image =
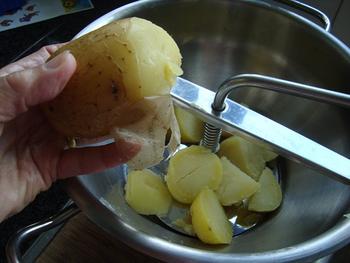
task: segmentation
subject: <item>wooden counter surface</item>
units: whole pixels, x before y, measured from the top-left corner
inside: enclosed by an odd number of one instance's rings
[[[103,263],[107,262],[120,263],[162,263],[161,261],[141,253],[127,246],[123,243],[111,237],[91,222],[81,213],[80,213],[74,217],[63,227],[36,261],[40,263],[81,263]],[[348,245],[333,255],[328,256],[314,262],[341,263],[349,262],[350,250]]]
[[[67,262],[69,263],[82,262],[86,263],[91,262],[114,262],[128,262],[137,263],[139,262],[146,263],[150,262],[155,263],[160,263],[161,261],[140,253],[129,247],[123,243],[113,238],[87,219],[88,218],[81,213],[72,218],[58,233],[48,246],[39,257],[36,262],[41,263],[48,263]]]

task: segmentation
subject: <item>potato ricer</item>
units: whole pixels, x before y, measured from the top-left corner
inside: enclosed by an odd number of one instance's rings
[[[176,84],[173,88],[171,94],[174,100],[175,104],[194,114],[205,121],[204,132],[200,145],[209,148],[213,153],[218,151],[222,130],[242,136],[264,147],[277,153],[286,158],[303,164],[345,184],[350,184],[350,160],[343,156],[292,130],[226,97],[234,90],[241,88],[260,88],[301,97],[330,104],[334,104],[346,107],[350,106],[350,95],[290,81],[262,75],[250,74],[240,74],[232,77],[223,82],[216,93],[179,77]],[[159,217],[161,221],[175,230],[184,234],[192,234],[176,224],[177,219],[189,217],[189,207],[174,201],[167,215]],[[256,225],[260,219],[260,214],[248,224],[242,225],[237,222],[238,218],[235,212],[230,219],[234,229],[234,235],[239,235]],[[166,159],[161,163],[153,168],[157,174],[167,174],[168,159]],[[281,179],[280,167],[277,161],[272,167],[279,183]],[[179,148],[187,147],[183,145]]]
[[[216,93],[212,91],[192,83],[179,77],[176,84],[173,88],[171,94],[174,100],[175,104],[195,114],[206,121],[204,133],[201,145],[211,149],[215,153],[218,149],[222,129],[228,132],[236,133],[261,145],[289,159],[306,165],[334,178],[346,184],[350,184],[350,160],[339,154],[268,118],[232,100],[227,98],[231,91],[240,88],[259,88],[297,96],[326,103],[340,105],[346,107],[350,107],[350,95],[303,84],[262,75],[250,74],[242,74],[230,78],[223,82]]]

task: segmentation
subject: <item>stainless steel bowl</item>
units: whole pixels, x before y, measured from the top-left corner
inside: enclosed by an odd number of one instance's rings
[[[196,83],[214,90],[228,77],[240,73],[258,73],[350,93],[350,54],[349,49],[329,33],[311,22],[282,8],[278,8],[259,1],[157,0],[136,2],[116,10],[102,17],[84,29],[80,34],[84,34],[113,20],[125,17],[136,16],[146,18],[163,27],[174,37],[183,54],[184,77]],[[230,246],[208,246],[195,239],[176,233],[152,220],[134,213],[124,202],[115,203],[106,201],[106,196],[116,182],[116,173],[123,173],[123,166],[97,174],[81,176],[67,181],[67,190],[78,205],[89,218],[112,235],[143,252],[166,261],[195,262],[281,262],[301,260],[310,260],[326,255],[350,242],[350,219],[343,215],[350,212],[350,194],[349,187],[319,174],[288,160],[284,161],[283,180],[284,201],[280,210],[272,215],[270,219],[252,230],[234,238]],[[248,105],[253,109],[303,134],[349,158],[350,157],[349,112],[341,108],[267,91],[250,89],[237,91],[231,97]],[[122,195],[122,186],[114,186],[121,190],[116,195]]]

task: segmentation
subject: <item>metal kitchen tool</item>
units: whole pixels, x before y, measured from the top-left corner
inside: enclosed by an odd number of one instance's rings
[[[350,106],[350,95],[271,77],[253,74],[243,74],[229,78],[221,85],[216,93],[192,83],[179,77],[171,93],[176,104],[196,114],[206,121],[204,133],[201,145],[208,148],[213,152],[218,151],[221,132],[222,130],[237,133],[278,153],[284,157],[306,165],[346,184],[350,184],[350,160],[307,138],[227,98],[230,92],[239,88],[259,88],[306,98],[332,104],[348,107]],[[192,234],[176,223],[178,219],[186,218],[189,214],[189,207],[178,203],[174,201],[166,216],[158,217],[168,226],[184,234]],[[230,219],[234,229],[234,235],[238,235],[255,226],[256,221],[249,225],[242,225],[235,223],[238,215],[234,214]],[[157,174],[166,174],[167,170],[168,160],[164,160],[160,165],[153,168]],[[280,180],[280,171],[276,166],[275,174]]]
[[[180,105],[187,105],[205,111],[204,113],[198,113],[206,117],[210,121],[205,126],[204,137],[201,144],[215,152],[217,150],[222,128],[229,132],[237,132],[246,137],[258,139],[257,143],[259,143],[279,153],[289,159],[305,164],[326,174],[346,184],[350,184],[350,160],[291,130],[242,106],[239,108],[236,103],[229,100],[225,101],[230,92],[237,88],[250,87],[265,89],[297,96],[332,104],[348,107],[350,106],[350,95],[298,83],[265,76],[250,74],[243,74],[231,78],[225,81],[216,93],[210,110],[208,104],[185,94],[181,85],[180,92],[174,89],[173,94],[176,100],[180,101]],[[188,87],[189,94],[197,93],[199,92],[193,91]],[[212,99],[212,95],[206,94],[207,99]]]

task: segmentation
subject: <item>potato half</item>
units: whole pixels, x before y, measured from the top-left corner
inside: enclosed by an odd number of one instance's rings
[[[181,203],[190,204],[201,190],[207,187],[214,190],[218,188],[222,179],[222,166],[219,158],[208,149],[201,146],[193,145],[176,153],[170,160],[166,180],[167,185],[170,192],[175,199]]]
[[[181,136],[181,142],[184,143],[199,143],[203,136],[204,127],[204,123],[198,118],[191,113],[181,108],[175,106],[175,110],[176,118],[178,122],[180,130]]]
[[[226,157],[241,170],[257,181],[259,180],[259,177],[266,165],[266,161],[270,161],[278,156],[276,154],[265,149],[238,136],[231,136],[223,141],[220,145],[220,149],[218,153],[220,157],[224,156]]]
[[[221,160],[223,168],[223,178],[221,183],[219,187],[216,191],[216,193],[221,204],[226,206],[230,205],[235,204],[253,195],[259,188],[259,184],[253,179],[243,172],[236,166],[232,163],[225,157],[222,157]]]
[[[272,172],[270,168],[265,168],[261,175],[259,180],[260,186],[259,190],[249,199],[248,210],[252,211],[261,212],[267,212],[272,211],[278,208],[282,201],[282,193],[281,188],[275,177]]]
[[[228,244],[231,242],[233,234],[233,228],[215,194],[211,189],[205,188],[198,195],[195,199],[190,208],[192,219],[192,224],[195,232],[201,241],[205,243],[212,244]]]
[[[167,213],[172,201],[171,196],[165,184],[159,176],[150,170],[146,169],[141,171],[133,171],[129,173],[125,187],[125,198],[128,204],[137,212],[144,215],[163,215]]]
[[[113,127],[121,127],[137,122],[146,114],[138,107],[134,108],[133,104],[145,97],[169,94],[177,76],[182,74],[181,66],[181,55],[175,42],[167,32],[158,26],[146,20],[138,18],[130,18],[112,22],[69,43],[58,50],[53,57],[68,49],[77,60],[77,69],[61,94],[51,102],[45,104],[43,108],[49,120],[57,131],[68,137],[76,137],[93,138],[107,135]]]

